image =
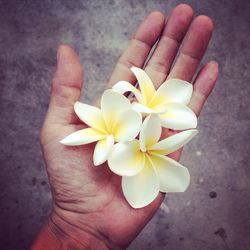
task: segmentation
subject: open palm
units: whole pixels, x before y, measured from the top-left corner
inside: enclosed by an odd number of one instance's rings
[[[67,234],[76,239],[82,235],[88,235],[89,239],[93,238],[103,242],[105,247],[113,249],[125,248],[133,240],[154,214],[162,202],[164,197],[162,193],[147,207],[139,209],[132,209],[123,196],[121,188],[121,178],[111,172],[106,164],[99,167],[94,167],[92,161],[94,144],[72,147],[63,146],[58,142],[63,138],[73,132],[86,126],[76,117],[73,106],[80,96],[83,79],[83,72],[78,57],[70,47],[63,45],[58,49],[58,60],[57,69],[52,84],[52,93],[49,108],[41,134],[41,142],[53,195],[54,208],[51,217],[52,221],[64,231],[70,228]],[[130,70],[130,66],[143,67],[154,83],[156,88],[168,78],[178,78],[191,81],[204,54],[212,33],[213,25],[210,19],[205,16],[199,16],[193,20],[193,12],[190,6],[181,4],[174,9],[166,22],[164,15],[159,12],[154,12],[148,15],[138,28],[126,50],[120,58],[113,72],[108,84],[108,88],[120,80],[125,80],[135,84],[135,78]],[[218,73],[218,66],[214,61],[203,66],[194,82],[194,93],[189,105],[198,116],[216,81]],[[153,46],[158,41],[157,45],[149,60],[145,65],[146,60]],[[179,159],[179,154],[173,154],[174,159]],[[173,62],[179,49],[179,55],[173,65]],[[183,46],[179,48],[184,38]]]

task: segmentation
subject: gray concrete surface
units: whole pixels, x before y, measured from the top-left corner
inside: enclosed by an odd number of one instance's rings
[[[0,249],[6,250],[15,249],[20,250],[28,248],[50,210],[51,194],[39,146],[38,135],[47,106],[50,86],[50,80],[55,62],[56,48],[61,43],[67,43],[73,46],[80,55],[85,70],[86,87],[83,97],[88,101],[93,100],[103,89],[117,58],[126,46],[131,34],[139,21],[149,12],[156,9],[168,13],[179,1],[172,0],[130,1],[113,0],[105,1],[82,1],[46,0],[42,1],[0,0],[0,119],[0,157],[1,161],[0,178]],[[133,250],[138,249],[201,250],[218,249],[245,250],[250,249],[250,156],[250,138],[249,134],[250,116],[249,108],[250,104],[250,35],[249,31],[250,15],[250,1],[203,0],[183,1],[191,4],[197,14],[207,14],[213,18],[216,28],[212,41],[204,61],[215,59],[220,63],[220,76],[218,85],[209,100],[201,117],[199,125],[200,134],[185,150],[182,162],[189,166],[192,178],[191,186],[185,194],[169,195],[162,208],[128,249]]]

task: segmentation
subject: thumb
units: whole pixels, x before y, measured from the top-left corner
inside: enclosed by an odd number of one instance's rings
[[[55,74],[52,81],[51,95],[50,100],[49,107],[46,118],[46,122],[48,122],[51,124],[58,124],[65,125],[73,123],[77,120],[73,107],[75,102],[80,98],[81,91],[83,80],[83,71],[80,62],[79,58],[72,48],[66,45],[62,45],[58,47],[57,56],[57,65]]]

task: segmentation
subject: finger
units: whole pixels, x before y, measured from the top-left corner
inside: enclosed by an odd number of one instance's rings
[[[179,55],[172,69],[168,78],[177,78],[189,81],[191,81],[204,54],[207,48],[210,39],[212,35],[213,25],[212,21],[209,17],[205,16],[198,16],[192,23],[185,39],[184,38],[184,43]]]
[[[203,67],[198,74],[198,75],[194,83],[194,90],[189,106],[196,114],[198,116],[199,116],[205,103],[205,102],[213,89],[216,83],[218,76],[219,71],[217,62],[212,61],[207,64],[203,66]]]
[[[217,62],[212,61],[203,66],[203,67],[199,72],[195,81],[194,86],[194,90],[189,106],[196,114],[198,116],[199,116],[206,101],[213,89],[216,83],[218,76],[219,71]],[[174,152],[169,155],[172,159],[179,160],[182,152],[182,149],[177,150],[179,151]],[[175,131],[165,131],[165,132],[164,136],[168,137],[169,136],[176,133]]]
[[[135,84],[135,78],[133,74],[130,69],[133,65],[134,66],[142,68],[147,57],[152,47],[155,43],[159,37],[165,24],[165,16],[160,12],[155,11],[148,15],[142,23],[140,24],[132,38],[128,47],[119,59],[112,74],[109,82],[107,87],[110,87],[117,82],[121,80],[128,81]]]
[[[52,86],[50,102],[48,111],[46,119],[51,123],[64,124],[68,124],[76,122],[78,119],[75,114],[73,108],[74,104],[80,97],[83,79],[83,72],[81,64],[79,59],[77,55],[72,48],[66,45],[62,45],[58,48],[57,59],[57,66],[56,71],[54,77],[52,81]]]
[[[188,5],[185,4],[181,4],[174,8],[169,18],[159,42],[155,50],[147,64],[145,70],[153,81],[157,88],[166,78],[168,74],[175,57],[178,51],[180,45],[185,35],[192,20],[193,16],[193,12],[192,8]]]

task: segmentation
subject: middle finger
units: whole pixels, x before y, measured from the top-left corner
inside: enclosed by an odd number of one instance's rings
[[[154,83],[156,88],[163,82],[166,78],[183,39],[193,18],[193,12],[192,8],[188,5],[184,4],[181,4],[174,8],[168,20],[162,35],[156,48],[146,66],[145,70],[150,77]]]

